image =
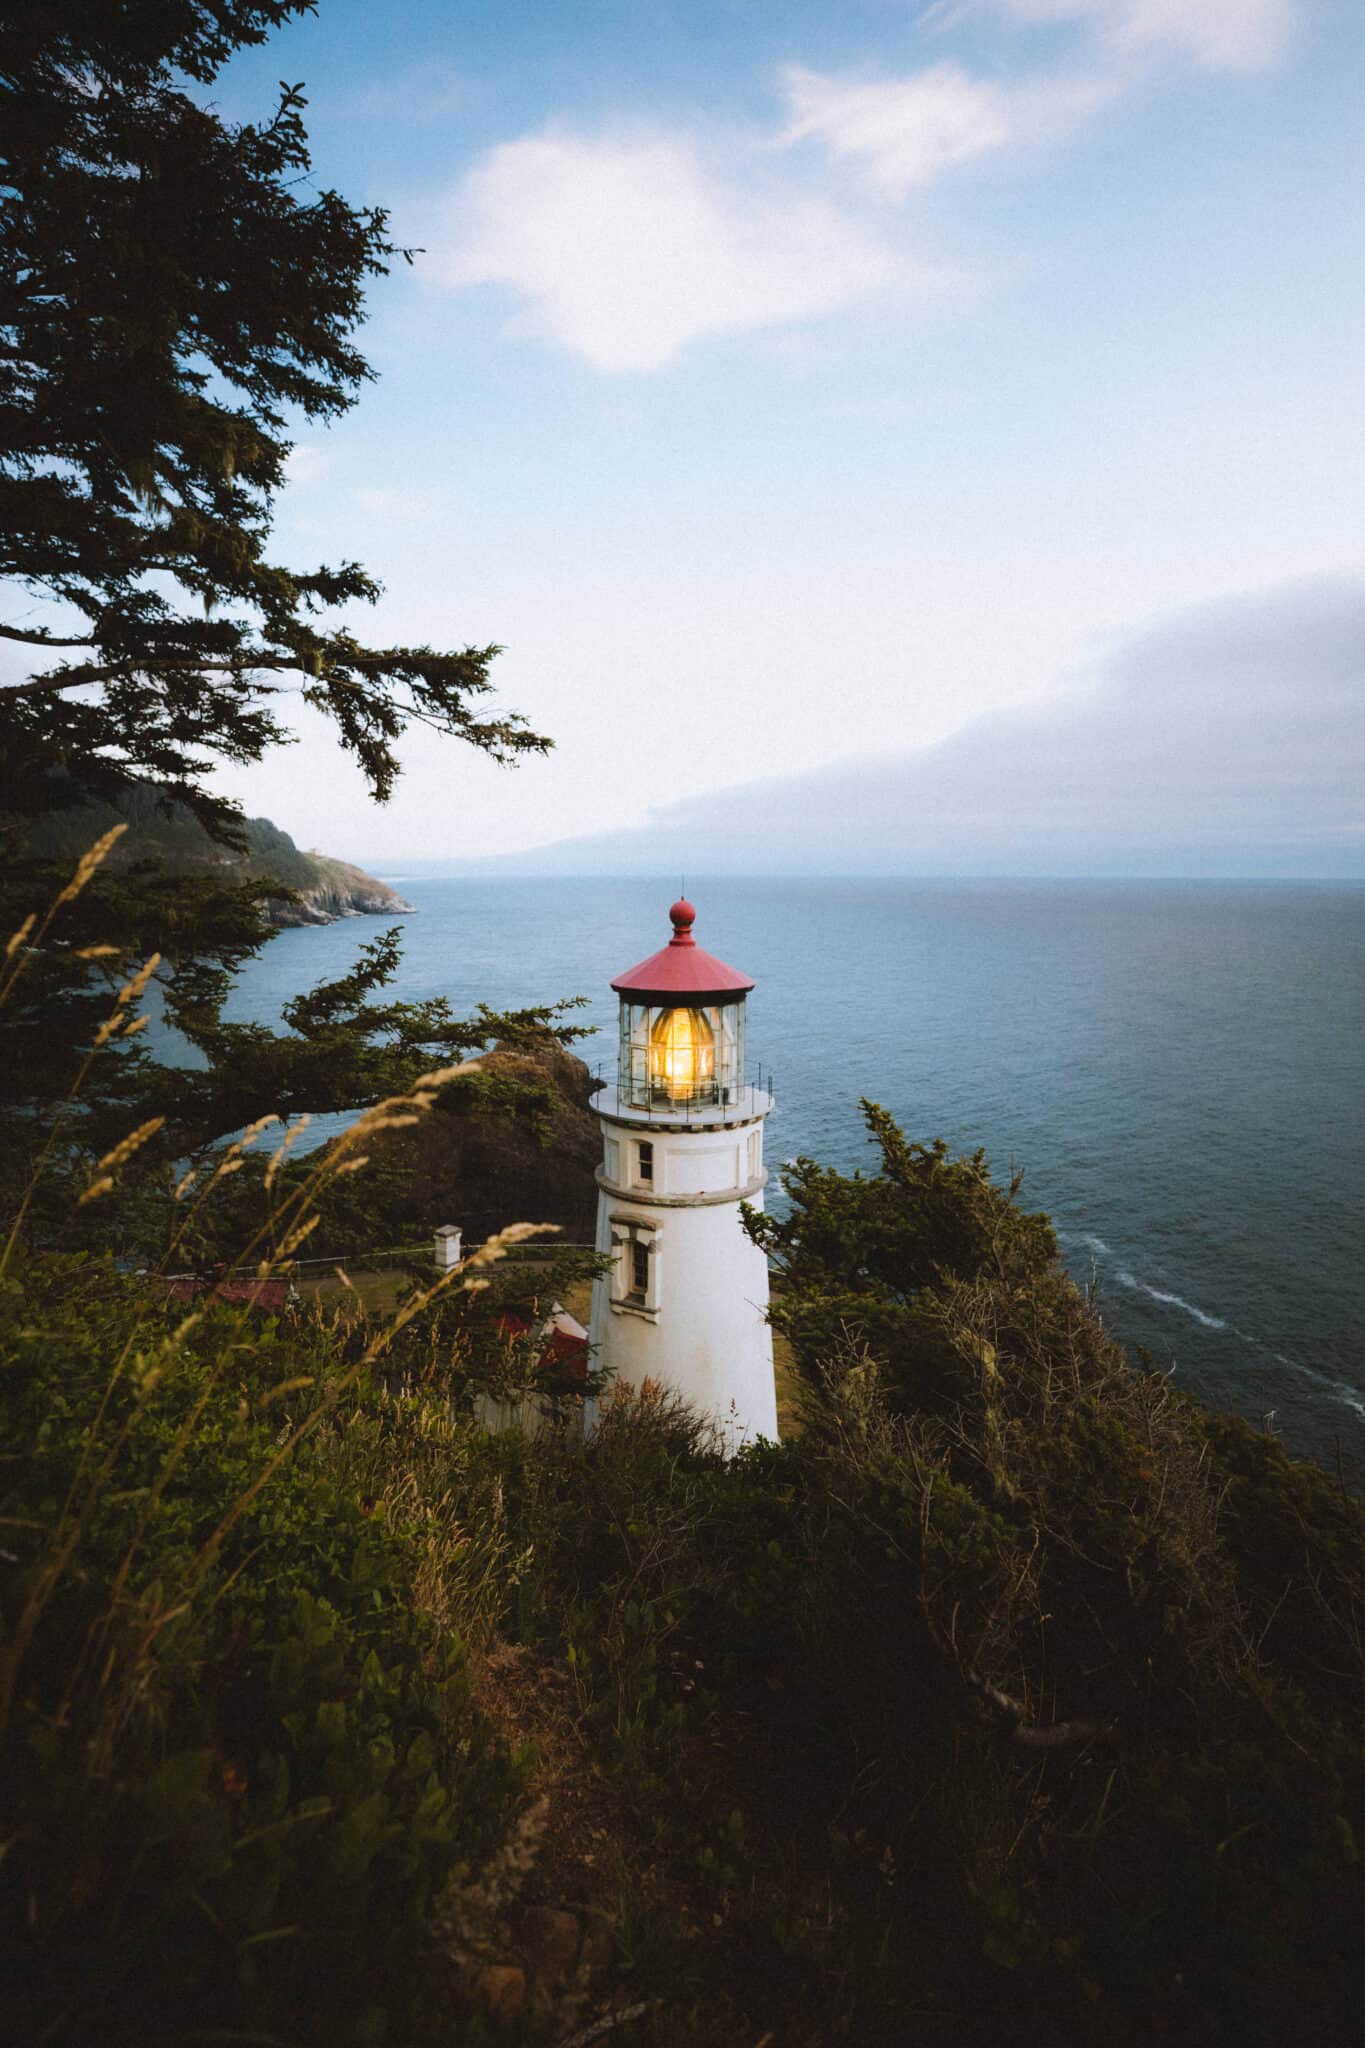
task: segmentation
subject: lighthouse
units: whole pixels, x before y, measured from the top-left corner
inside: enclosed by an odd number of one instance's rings
[[[694,906],[681,899],[669,911],[673,935],[664,947],[611,982],[621,1001],[618,1079],[595,1099],[604,1137],[599,1170],[596,1249],[611,1261],[594,1286],[590,1333],[596,1367],[624,1386],[638,1389],[648,1381],[679,1397],[716,1427],[727,1455],[757,1438],[778,1438],[766,1257],[742,1229],[740,1203],[763,1207],[763,1129],[772,1098],[746,1080],[746,998],[755,983],[696,945]]]

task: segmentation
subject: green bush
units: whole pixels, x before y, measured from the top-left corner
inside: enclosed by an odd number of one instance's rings
[[[804,1177],[817,1213],[781,1223],[779,1307],[808,1390],[802,1434],[724,1462],[705,1430],[669,1399],[609,1399],[593,1442],[480,1436],[456,1411],[470,1307],[416,1316],[383,1358],[401,1394],[369,1379],[370,1325],[173,1310],[99,1261],[32,1261],[1,1294],[6,1660],[14,1683],[1,1761],[9,1820],[0,1902],[21,2027],[61,2043],[203,2037],[421,2041],[450,2007],[423,1995],[434,1905],[448,1880],[461,1895],[507,1830],[520,1778],[470,1706],[460,1642],[516,1634],[568,1670],[576,1726],[625,1811],[622,1950],[637,1966],[645,2048],[712,2048],[772,2031],[796,2048],[903,2042],[911,2020],[950,2038],[1240,2044],[1349,2040],[1364,1990],[1358,1940],[1365,1803],[1365,1511],[1339,1485],[1128,1362],[1056,1262],[1045,1218],[1017,1217],[980,1162],[898,1145],[881,1125],[888,1172],[874,1178]]]
[[[63,2042],[181,2039],[204,2034],[289,2041],[412,2039],[427,1911],[452,1870],[487,1855],[507,1829],[521,1778],[470,1705],[460,1643],[413,1606],[413,1583],[423,1559],[414,1529],[337,1479],[335,1442],[383,1395],[350,1390],[334,1341],[318,1322],[247,1319],[220,1306],[186,1318],[98,1260],[36,1260],[0,1286],[3,1509],[9,1558],[3,1582],[7,1719],[0,1759],[9,1852],[0,1868],[7,1993],[17,2038]],[[323,1403],[325,1422],[278,1463],[280,1437]]]

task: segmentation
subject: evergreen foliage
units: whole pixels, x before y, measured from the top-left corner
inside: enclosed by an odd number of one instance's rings
[[[383,213],[311,185],[301,88],[287,85],[267,119],[234,127],[207,95],[225,60],[306,8],[303,0],[56,0],[48,8],[0,8],[0,583],[8,594],[0,640],[35,672],[0,681],[0,930],[14,938],[22,973],[4,1015],[3,1211],[49,1227],[63,1189],[49,1174],[35,1212],[29,1183],[57,1112],[56,1160],[77,1188],[90,1161],[155,1115],[166,1119],[151,1148],[169,1163],[265,1113],[357,1107],[409,1082],[419,1068],[487,1044],[522,1020],[457,1020],[443,1004],[374,1003],[397,963],[391,935],[366,949],[353,973],[299,1001],[284,1034],[223,1024],[220,1011],[233,974],[271,934],[264,906],[293,880],[283,845],[277,872],[184,872],[176,860],[91,868],[50,925],[41,907],[70,881],[74,852],[50,862],[24,856],[35,817],[50,848],[92,802],[162,806],[170,828],[186,812],[221,845],[242,844],[241,817],[205,781],[215,761],[252,762],[288,736],[271,706],[286,685],[327,715],[381,801],[393,790],[400,734],[415,722],[506,762],[549,746],[516,715],[488,708],[491,648],[366,647],[344,620],[380,588],[357,562],[301,568],[276,560],[269,542],[274,505],[298,425],[331,420],[352,405],[371,372],[354,344],[368,287],[397,256]],[[201,1058],[196,1069],[158,1069],[120,1021],[117,1059],[104,1059],[93,1091],[86,1070],[120,988],[152,957],[167,1016]],[[130,1248],[145,1234],[135,1216],[120,1226]]]
[[[294,674],[305,701],[331,718],[381,800],[395,783],[397,738],[416,721],[506,760],[548,745],[515,715],[481,712],[494,648],[367,647],[327,615],[379,596],[377,581],[356,562],[302,569],[271,559],[268,532],[296,422],[332,419],[349,407],[371,372],[353,342],[368,285],[397,256],[382,209],[355,208],[333,191],[311,189],[301,87],[284,85],[276,110],[261,123],[231,126],[193,88],[206,88],[231,52],[306,9],[300,0],[158,0],[110,7],[58,0],[50,8],[4,10],[0,37],[0,579],[39,600],[38,622],[0,625],[0,637],[47,660],[37,673],[0,693],[1,811],[42,810],[57,766],[86,796],[149,779],[185,803],[218,835],[234,835],[234,811],[203,784],[211,757],[251,762],[285,736],[270,706],[279,675]]]
[[[154,864],[111,870],[88,858],[53,896],[45,916],[32,911],[19,926],[0,986],[0,1045],[6,1061],[7,1099],[0,1106],[0,1218],[45,1245],[114,1245],[126,1255],[156,1259],[171,1224],[174,1185],[227,1135],[260,1118],[356,1109],[402,1092],[431,1067],[462,1061],[493,1043],[549,1034],[560,1044],[580,1035],[567,1018],[573,1002],[499,1014],[480,1004],[469,1018],[458,1017],[445,997],[412,1003],[384,999],[401,957],[396,928],[361,947],[353,969],[296,997],[285,1007],[285,1032],[221,1018],[234,974],[266,938],[258,884],[223,885]],[[98,1217],[76,1206],[97,1160],[149,1123],[141,1160],[160,1167],[159,1179],[116,1180]],[[146,1048],[147,980],[133,963],[141,958],[158,968],[161,1015],[192,1049],[196,1064],[166,1065]],[[223,1203],[202,1220],[213,1236],[186,1250],[235,1253],[238,1209]],[[508,1086],[497,1099],[507,1114],[532,1114],[543,1106],[540,1094]],[[53,887],[57,874],[33,868],[22,873],[25,888]],[[366,1201],[371,1243],[390,1241]],[[451,1088],[484,1090],[477,1074],[452,1078]]]
[[[1365,1819],[1365,1509],[1335,1484],[1233,1419],[1208,1415],[1160,1374],[1131,1367],[1057,1262],[1049,1225],[992,1184],[985,1161],[910,1143],[869,1104],[882,1171],[849,1178],[800,1161],[790,1173],[791,1214],[750,1223],[782,1263],[773,1319],[791,1336],[808,1391],[802,1435],[725,1466],[678,1414],[624,1412],[587,1462],[524,1453],[507,1490],[539,1553],[534,1589],[519,1592],[521,1625],[571,1660],[589,1726],[632,1788],[676,1883],[702,1890],[713,1924],[696,1948],[654,1928],[654,1963],[676,2004],[651,2039],[719,2043],[770,2028],[790,2042],[916,2038],[1206,2043],[1349,2042],[1362,1996],[1360,1831]]]
[[[169,1940],[175,1965],[156,1976],[158,2039],[192,2036],[211,2000],[216,2023],[285,2041],[480,2038],[466,1978],[441,1973],[442,1887],[483,1895],[479,1871],[515,1818],[518,1769],[470,1716],[458,1643],[517,1637],[566,1673],[574,1726],[629,1816],[612,1851],[638,2039],[654,2048],[717,2048],[770,2031],[796,2046],[962,2039],[1266,2044],[1351,2041],[1361,1995],[1359,1834],[1365,1822],[1365,1509],[1326,1476],[1127,1362],[1056,1262],[1045,1223],[992,1184],[985,1163],[910,1144],[873,1114],[886,1172],[846,1178],[798,1165],[782,1243],[776,1315],[793,1334],[808,1393],[801,1433],[728,1462],[676,1402],[609,1396],[593,1443],[479,1434],[468,1399],[533,1383],[525,1330],[564,1271],[510,1260],[490,1289],[412,1301],[389,1331],[369,1317],[175,1310],[96,1259],[13,1258],[3,1298],[4,1513],[15,1567],[0,1586],[12,1704],[0,1765],[15,1847],[0,1869],[6,1939],[29,2014],[57,2041],[134,2038],[143,1966]]]

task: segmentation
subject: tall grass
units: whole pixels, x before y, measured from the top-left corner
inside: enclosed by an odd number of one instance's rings
[[[207,1294],[186,1314],[157,1287],[200,1213],[278,1122],[265,1116],[177,1189],[177,1214],[156,1272],[125,1276],[107,1258],[35,1254],[24,1246],[24,1217],[82,1090],[141,1023],[138,1002],[158,964],[154,955],[119,988],[19,1199],[0,1264],[5,1449],[1,1469],[0,1777],[7,1853],[0,1865],[0,1924],[23,2037],[52,2043],[195,2038],[376,2041],[420,2026],[424,1932],[433,1902],[455,1869],[477,1868],[516,1824],[522,1764],[502,1751],[469,1701],[463,1646],[493,1627],[512,1563],[495,1482],[468,1481],[457,1513],[453,1474],[478,1463],[475,1433],[443,1400],[390,1393],[383,1370],[409,1330],[449,1300],[479,1295],[510,1251],[553,1227],[515,1223],[383,1316],[271,1318]],[[459,1067],[446,1067],[369,1109],[301,1174],[281,1173],[296,1132],[284,1131],[262,1178],[263,1215],[230,1270],[257,1282],[291,1274],[331,1184],[364,1168],[373,1142],[424,1117]],[[27,919],[8,946],[5,996],[114,842],[112,833],[86,856],[47,912]],[[79,1203],[113,1202],[159,1123],[149,1120],[92,1162]]]

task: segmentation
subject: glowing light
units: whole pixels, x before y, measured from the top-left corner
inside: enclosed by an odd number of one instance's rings
[[[709,1020],[701,1010],[678,1008],[661,1012],[651,1029],[649,1041],[649,1068],[651,1093],[663,1094],[671,1101],[680,1102],[715,1093],[715,1036]]]

